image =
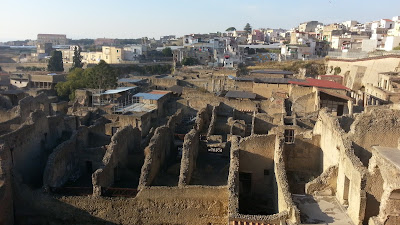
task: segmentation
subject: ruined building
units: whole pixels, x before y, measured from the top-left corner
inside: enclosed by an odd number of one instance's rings
[[[299,80],[292,77],[275,78],[213,77],[190,79],[177,76],[173,85],[181,87],[179,91],[166,91],[162,78],[140,88],[123,87],[98,93],[92,90],[77,90],[75,102],[66,103],[44,93],[33,95],[29,93],[1,93],[0,132],[0,224],[226,224],[234,225],[253,224],[336,224],[393,225],[400,224],[400,112],[397,105],[365,106],[357,103],[350,88],[332,81],[311,79]]]

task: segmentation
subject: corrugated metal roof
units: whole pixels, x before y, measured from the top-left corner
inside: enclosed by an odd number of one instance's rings
[[[164,96],[166,94],[160,94],[144,93],[138,93],[133,96],[135,97],[142,97],[144,99],[153,100],[157,100]]]
[[[256,94],[250,92],[240,91],[228,91],[225,96],[225,97],[230,98],[235,98],[250,99],[254,99],[256,98]]]
[[[331,81],[327,80],[321,80],[309,78],[307,78],[306,81],[300,81],[302,82],[294,81],[289,81],[289,83],[298,85],[303,86],[308,86],[324,88],[336,89],[349,90],[351,90],[350,89],[336,82]]]
[[[117,89],[113,89],[105,91],[106,92],[101,93],[102,95],[109,94],[115,94],[127,91],[133,89],[138,88],[136,87],[118,87]]]
[[[143,79],[137,79],[125,78],[121,78],[123,79],[119,79],[118,82],[133,83],[137,83],[143,81]]]

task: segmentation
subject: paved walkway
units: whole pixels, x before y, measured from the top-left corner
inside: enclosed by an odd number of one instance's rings
[[[316,224],[349,225],[353,225],[351,220],[343,209],[339,204],[334,196],[322,196],[300,195],[293,195],[293,199],[300,211],[302,224]]]

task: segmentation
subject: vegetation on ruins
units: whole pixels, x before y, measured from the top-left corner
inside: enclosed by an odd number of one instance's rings
[[[398,46],[393,48],[393,50],[400,50],[400,45]]]
[[[162,50],[163,55],[167,57],[171,57],[172,56],[172,52],[171,48],[167,47]]]
[[[71,68],[70,71],[71,71],[76,68],[82,68],[83,66],[82,60],[83,56],[81,54],[81,47],[79,46],[75,46],[74,49],[73,63]]]
[[[19,71],[44,71],[47,69],[44,67],[28,66],[25,67],[23,66],[18,66],[15,68]]]
[[[237,29],[234,27],[230,27],[225,30],[227,31],[229,32],[230,31],[235,31]]]
[[[191,66],[199,64],[198,60],[195,58],[189,57],[185,57],[184,59],[183,57],[182,64],[182,65],[189,66]]]
[[[47,70],[49,71],[60,72],[64,71],[62,56],[62,55],[61,51],[55,51],[57,50],[53,51],[52,51],[50,60],[49,61],[47,66]]]
[[[337,75],[341,73],[341,68],[339,67],[335,67],[334,70],[334,75]]]
[[[325,64],[325,60],[323,59],[318,59],[318,60],[296,61],[285,61],[281,62],[277,61],[272,61],[260,63],[258,63],[254,66],[249,66],[248,69],[251,70],[257,70],[270,69],[283,70],[290,71],[296,73],[298,73],[300,68],[304,68],[307,70],[306,74],[310,76],[315,76],[323,74],[325,74],[327,68]]]
[[[249,35],[251,33],[252,29],[251,25],[248,23],[247,23],[243,29],[245,30],[243,31],[246,31]]]
[[[123,74],[136,73],[142,75],[148,75],[163,74],[170,73],[172,68],[173,67],[169,64],[159,64],[155,65],[147,65],[143,66],[135,65],[131,65],[119,68],[121,73]]]
[[[245,65],[246,64],[240,63],[238,65],[238,75],[247,75],[249,71]]]
[[[87,88],[100,89],[102,90],[116,87],[119,73],[118,69],[112,67],[104,61],[102,59],[99,64],[94,67],[86,69],[76,68],[69,72],[65,82],[61,82],[56,85],[57,94],[62,98],[72,100],[75,98],[75,90],[83,88]]]

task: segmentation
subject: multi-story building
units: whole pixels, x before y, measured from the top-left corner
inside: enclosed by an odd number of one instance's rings
[[[298,28],[299,31],[302,32],[314,32],[316,27],[319,25],[321,25],[323,24],[317,21],[309,21],[307,22],[301,23]]]
[[[123,59],[127,61],[134,61],[139,59],[139,57],[140,57],[147,54],[147,46],[145,45],[128,45],[123,48]]]
[[[37,44],[41,44],[50,43],[53,45],[65,45],[69,42],[68,41],[65,34],[38,34],[37,37]]]

